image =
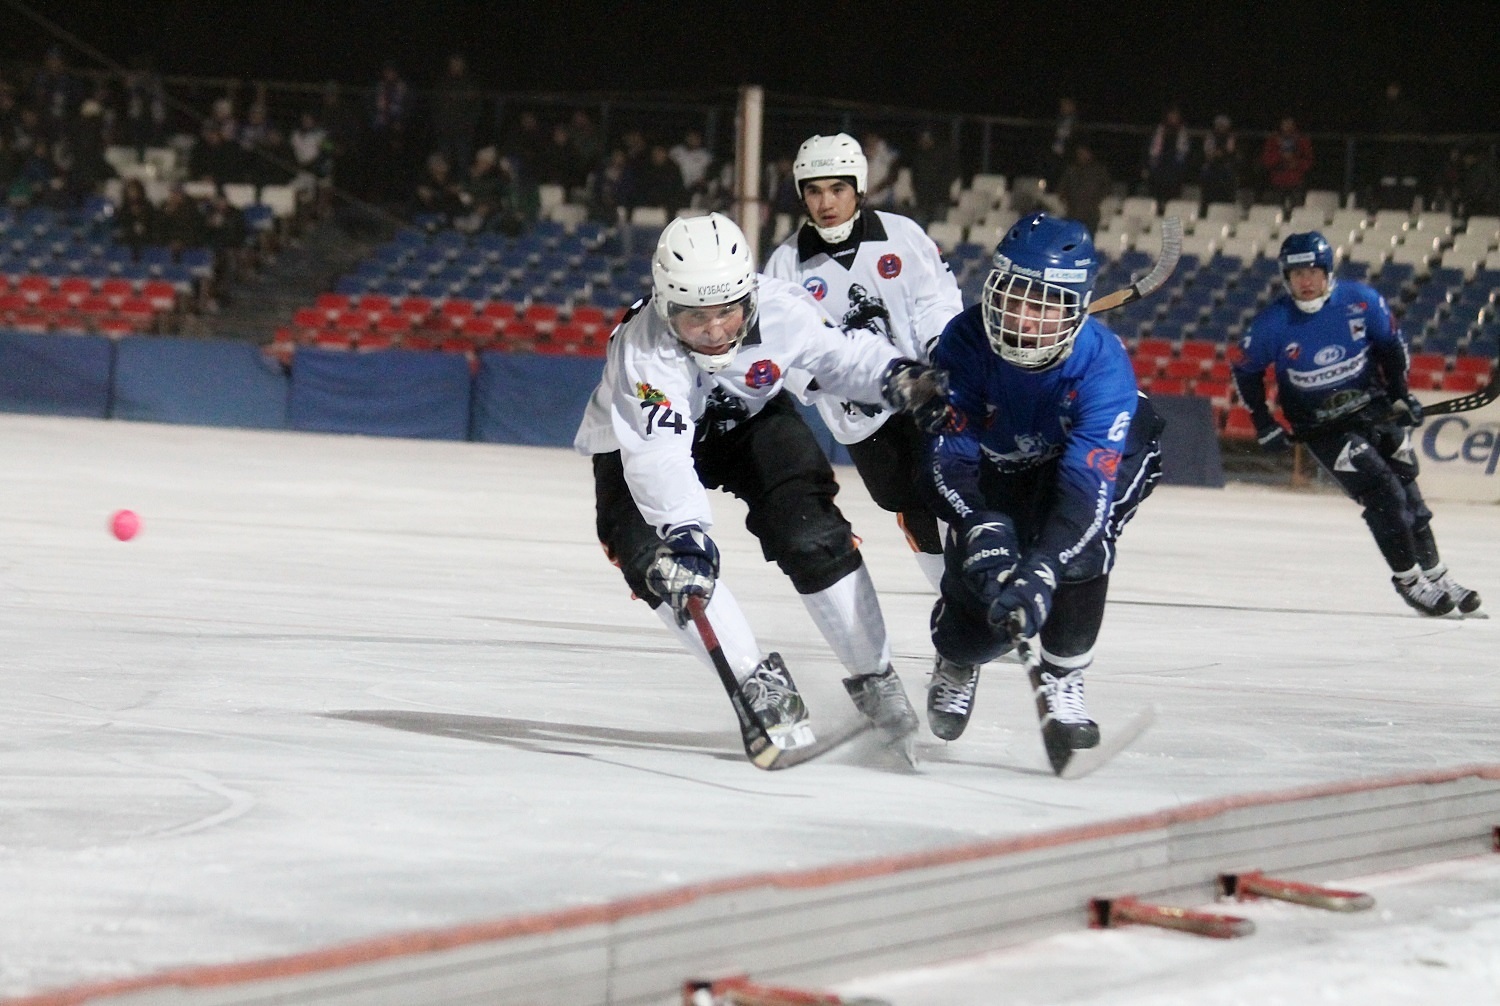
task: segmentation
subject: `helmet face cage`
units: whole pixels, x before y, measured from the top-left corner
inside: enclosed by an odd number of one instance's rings
[[[1071,350],[1073,341],[1087,316],[1085,299],[1074,288],[1028,277],[998,266],[988,276],[983,291],[982,314],[987,336],[996,353],[1008,362],[1027,368],[1045,367],[1067,355]]]
[[[995,352],[1004,360],[1021,367],[1039,369],[1065,359],[1085,321],[1099,262],[1088,229],[1077,221],[1034,213],[1017,222],[1000,242],[993,257],[994,267],[983,288],[981,312],[987,336]]]
[[[668,329],[690,354],[700,368],[711,373],[720,371],[729,365],[755,321],[758,305],[757,293],[753,290],[736,300],[715,305],[683,304],[663,301]],[[686,322],[690,327],[695,324],[704,332],[737,310],[741,313],[739,323],[729,336],[726,348],[717,353],[705,352],[691,340],[692,332],[685,334],[679,324]]]

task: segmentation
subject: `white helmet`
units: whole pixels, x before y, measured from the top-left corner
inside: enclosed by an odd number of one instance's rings
[[[754,322],[757,303],[757,279],[754,259],[744,234],[732,220],[717,212],[702,216],[674,218],[663,231],[652,260],[653,300],[657,312],[701,369],[713,374],[731,363],[740,344]],[[729,337],[727,347],[707,354],[683,337],[677,325],[677,316],[686,311],[713,307],[741,309],[741,321]]]
[[[799,193],[804,181],[821,178],[838,177],[852,177],[857,195],[864,195],[867,187],[868,167],[867,160],[859,143],[845,132],[830,136],[814,135],[802,143],[793,164],[793,177]]]

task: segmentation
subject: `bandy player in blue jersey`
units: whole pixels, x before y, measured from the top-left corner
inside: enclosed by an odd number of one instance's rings
[[[1433,517],[1417,486],[1418,463],[1409,430],[1422,422],[1422,406],[1407,389],[1408,347],[1382,296],[1367,284],[1333,279],[1334,252],[1322,234],[1311,232],[1289,235],[1278,253],[1286,292],[1255,316],[1239,345],[1243,355],[1232,370],[1240,398],[1249,409],[1261,446],[1274,453],[1291,450],[1286,429],[1272,417],[1267,401],[1263,372],[1274,365],[1279,406],[1292,431],[1351,498],[1363,506],[1363,517],[1392,573],[1393,586],[1406,603],[1425,615],[1478,611],[1480,595],[1456,583],[1441,560],[1430,524]]]
[[[936,736],[950,741],[962,734],[972,710],[980,666],[1010,650],[1017,639],[1037,638],[1031,682],[1044,706],[1043,737],[1055,768],[1075,750],[1097,745],[1100,733],[1084,705],[1083,672],[1092,662],[1120,530],[1159,478],[1161,420],[1138,388],[1126,348],[1110,330],[1086,314],[1099,264],[1086,226],[1037,212],[1017,222],[999,242],[981,300],[948,323],[933,354],[933,364],[950,372],[950,423],[932,444],[931,483],[938,515],[949,525],[940,598],[932,613],[932,637],[938,655],[928,695],[929,725]]]

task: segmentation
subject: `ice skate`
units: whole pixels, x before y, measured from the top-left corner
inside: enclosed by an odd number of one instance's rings
[[[1044,745],[1054,771],[1062,772],[1075,750],[1092,748],[1099,744],[1100,734],[1097,723],[1089,718],[1084,700],[1084,681],[1082,668],[1060,674],[1061,669],[1042,664],[1030,667],[1029,674],[1034,689]]]
[[[1448,599],[1459,612],[1466,615],[1478,611],[1481,605],[1481,599],[1478,592],[1457,583],[1448,572],[1446,566],[1440,565],[1433,569],[1423,571],[1423,577],[1442,590]]]
[[[812,744],[815,739],[808,717],[808,711],[780,655],[774,652],[768,655],[739,686],[750,712],[777,748],[788,750]]]
[[[872,721],[876,728],[892,746],[899,746],[907,760],[915,765],[914,735],[919,726],[919,720],[909,701],[902,683],[893,668],[888,666],[883,672],[855,676],[844,679],[843,683],[857,709]]]
[[[956,740],[964,732],[972,711],[980,666],[956,664],[938,655],[929,685],[927,707],[930,730],[938,738],[949,741]]]
[[[1414,566],[1412,571],[1406,574],[1397,574],[1392,577],[1392,583],[1396,591],[1409,606],[1426,616],[1440,616],[1452,612],[1456,606],[1455,601],[1445,588],[1421,575]],[[1477,595],[1473,607],[1477,607]]]

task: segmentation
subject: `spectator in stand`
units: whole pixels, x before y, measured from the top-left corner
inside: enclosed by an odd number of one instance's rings
[[[618,221],[623,210],[634,204],[635,180],[629,158],[623,148],[615,148],[604,165],[590,176],[588,205],[592,219],[611,225]]]
[[[465,55],[455,53],[448,57],[445,74],[434,90],[432,113],[433,138],[436,149],[444,154],[451,165],[462,166],[466,170],[474,159],[474,142],[483,111],[484,97],[470,78]]]
[[[950,142],[938,142],[932,128],[924,128],[919,134],[916,152],[912,160],[913,187],[916,203],[914,217],[923,225],[942,218],[951,200],[952,185],[961,176],[957,153]]]
[[[238,144],[228,142],[221,131],[222,125],[214,119],[207,119],[201,127],[199,141],[193,148],[190,156],[188,173],[193,180],[208,181],[218,184],[236,180],[242,175],[241,154]]]
[[[1237,198],[1240,168],[1237,141],[1229,116],[1220,114],[1215,116],[1211,130],[1205,135],[1202,145],[1202,162],[1199,175],[1202,206],[1215,202],[1235,202]]]
[[[588,177],[583,171],[572,146],[568,127],[564,124],[557,124],[552,127],[549,141],[537,154],[534,161],[532,176],[537,185],[558,185],[563,187],[570,199],[581,191],[588,183]]]
[[[170,247],[176,255],[185,248],[203,246],[206,242],[203,216],[195,202],[187,196],[181,185],[172,186],[156,214],[153,243]]]
[[[328,191],[331,185],[332,159],[332,144],[327,131],[312,110],[306,110],[301,113],[298,126],[290,133],[289,144],[297,172],[291,183],[301,197],[312,202],[320,214],[327,210]]]
[[[1277,203],[1288,209],[1300,204],[1305,193],[1307,175],[1314,163],[1314,152],[1310,139],[1299,130],[1293,115],[1284,115],[1281,120],[1277,131],[1267,137],[1261,151],[1260,164],[1266,175],[1266,188],[1263,198],[1269,202]]]
[[[74,115],[83,96],[83,87],[66,68],[60,48],[54,47],[47,51],[42,67],[33,78],[31,89],[32,102],[39,114],[41,131],[50,140],[62,139],[68,135]]]
[[[105,159],[107,125],[103,105],[92,97],[81,104],[78,117],[74,122],[68,144],[73,181],[80,199],[98,193],[104,180],[115,175],[114,169]]]
[[[455,221],[458,228],[471,233],[483,230],[491,230],[513,235],[523,233],[526,221],[519,208],[519,188],[507,159],[500,158],[496,147],[490,146],[477,150],[467,178],[462,184],[460,197],[467,211]]]
[[[1081,222],[1087,227],[1091,235],[1097,231],[1100,223],[1102,201],[1110,194],[1112,182],[1108,169],[1095,158],[1091,146],[1083,141],[1074,144],[1072,160],[1059,178],[1057,184],[1057,194],[1064,204],[1066,216]]]
[[[140,151],[147,147],[160,145],[166,137],[167,112],[164,85],[161,77],[151,69],[148,61],[136,60],[134,68],[124,77],[124,98],[120,140]]]
[[[394,63],[386,62],[371,98],[369,166],[372,176],[371,194],[378,198],[393,199],[407,190],[411,101],[410,90]]]
[[[884,137],[873,131],[866,133],[861,145],[866,158],[868,169],[868,186],[863,205],[871,209],[892,209],[895,205],[895,188],[900,166],[900,152],[886,141]]]
[[[1450,190],[1452,194],[1455,214],[1463,217],[1500,214],[1500,169],[1493,146],[1487,146],[1480,141],[1474,140],[1455,150],[1452,160]]]
[[[680,172],[682,184],[690,197],[706,194],[714,157],[705,146],[702,132],[696,129],[688,129],[684,135],[682,141],[672,147],[669,152],[669,156]]]
[[[1078,126],[1076,101],[1071,97],[1059,97],[1057,116],[1048,145],[1042,153],[1037,169],[1039,175],[1045,179],[1050,186],[1055,186],[1071,161],[1071,146],[1075,138]]]
[[[690,201],[678,166],[670,159],[668,149],[663,145],[657,144],[650,147],[645,161],[637,174],[637,183],[634,197],[640,205],[665,207],[669,219],[675,216]]]
[[[769,210],[772,215],[788,215],[799,221],[806,212],[802,199],[800,188],[795,178],[793,157],[784,155],[779,157],[767,168],[764,187],[768,197]]]
[[[323,87],[318,118],[327,133],[329,144],[328,193],[330,201],[334,187],[348,184],[351,189],[363,190],[364,179],[360,178],[358,152],[365,146],[364,121],[355,104],[343,100],[339,83],[330,80]],[[345,179],[346,174],[352,177]]]
[[[580,109],[573,112],[567,129],[570,145],[578,174],[583,179],[587,179],[590,174],[604,162],[605,154],[605,139],[591,117],[586,111]]]
[[[203,242],[215,252],[215,264],[213,274],[198,290],[199,298],[205,309],[215,312],[226,298],[228,285],[245,267],[250,251],[248,243],[249,235],[243,212],[229,203],[221,188],[217,188],[201,209]]]
[[[222,138],[228,143],[237,143],[240,135],[241,124],[234,111],[234,99],[227,95],[214,101],[211,107],[209,121],[214,124]]]
[[[1161,203],[1179,197],[1187,178],[1192,144],[1180,110],[1175,104],[1165,110],[1162,120],[1157,125],[1148,144],[1141,177],[1146,193]]]
[[[1376,209],[1412,209],[1427,173],[1424,169],[1424,146],[1406,139],[1395,139],[1423,133],[1426,127],[1425,116],[1420,108],[1404,96],[1401,82],[1393,81],[1386,85],[1383,99],[1376,107],[1373,124],[1374,130],[1381,138],[1376,140],[1378,150],[1376,183],[1373,204]]]
[[[157,230],[157,210],[148,199],[144,185],[139,178],[131,178],[124,183],[120,204],[114,215],[115,236],[117,241],[137,251],[143,246],[154,243]]]
[[[462,187],[454,176],[446,156],[435,151],[426,158],[424,173],[415,186],[412,210],[413,214],[435,214],[442,217],[445,225],[465,214]]]

